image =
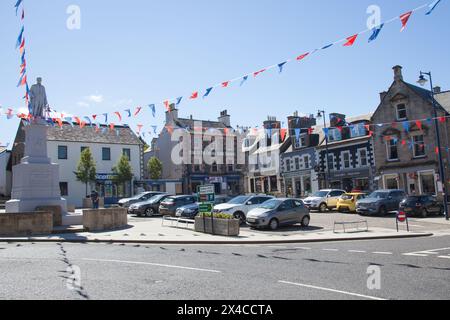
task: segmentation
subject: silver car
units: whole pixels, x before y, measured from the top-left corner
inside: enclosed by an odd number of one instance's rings
[[[269,228],[272,230],[276,230],[282,225],[291,225],[299,223],[304,227],[308,227],[310,222],[310,213],[301,200],[285,198],[283,199],[273,199],[265,202],[257,208],[253,209],[248,213],[246,222],[250,227],[257,228]]]

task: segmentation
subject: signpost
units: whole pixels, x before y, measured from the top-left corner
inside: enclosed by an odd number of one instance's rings
[[[211,218],[212,234],[214,234],[214,226],[213,207],[215,200],[215,189],[214,185],[204,185],[202,186],[198,186],[197,192],[198,194],[200,204],[199,207],[199,211],[202,215],[203,213],[204,230],[206,233],[206,220],[205,216],[206,212],[211,214]]]
[[[403,211],[399,211],[396,216],[397,233],[398,231],[399,233],[399,223],[403,223],[406,222],[407,228],[408,233],[409,231],[409,223],[407,213]]]

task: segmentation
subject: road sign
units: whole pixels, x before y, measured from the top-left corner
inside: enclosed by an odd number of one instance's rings
[[[213,209],[213,205],[210,203],[201,203],[199,206],[199,212],[202,213],[211,213]]]
[[[200,186],[198,187],[198,191],[199,201],[202,203],[208,202],[213,203],[215,200],[215,186],[213,185],[203,185],[205,186]]]

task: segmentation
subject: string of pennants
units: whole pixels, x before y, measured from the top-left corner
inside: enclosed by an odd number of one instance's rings
[[[370,43],[378,38],[382,30],[386,25],[397,21],[401,22],[401,32],[405,30],[410,19],[414,13],[425,8],[428,8],[426,15],[430,15],[442,0],[435,0],[431,3],[425,4],[417,8],[384,22],[372,29],[367,29],[356,34],[304,53],[295,57],[273,65],[231,80],[225,81],[205,89],[204,93],[197,91],[192,92],[187,99],[182,96],[165,100],[161,103],[170,113],[172,104],[178,107],[183,100],[195,100],[201,97],[204,99],[211,95],[214,89],[221,88],[225,89],[231,87],[233,83],[239,82],[239,86],[243,86],[251,78],[255,79],[270,70],[277,69],[278,73],[282,73],[287,64],[294,62],[300,62],[320,51],[325,50],[342,43],[342,47],[352,47],[360,36],[366,33],[371,32],[368,42]],[[91,127],[95,126],[98,132],[106,132],[98,120],[102,117],[103,123],[109,126],[110,130],[114,130],[115,126],[111,121],[119,121],[121,124],[124,117],[138,117],[144,108],[139,106],[135,110],[130,109],[97,115],[77,117],[78,116],[68,117],[60,113],[58,117],[52,109],[54,116],[49,118],[49,124],[62,126],[62,122],[76,123],[81,127],[88,125]],[[22,7],[22,27],[15,46],[19,49],[21,53],[20,80],[17,86],[26,86],[26,91],[24,98],[29,107],[29,88],[27,80],[26,69],[24,26],[25,11],[23,7],[23,0],[17,0],[15,7],[17,16],[19,8]],[[12,119],[16,114],[18,118],[31,121],[33,116],[17,112],[12,109],[7,109],[6,115],[8,119]],[[156,113],[156,104],[149,104],[148,106],[154,118]],[[144,126],[140,123],[137,127],[137,133],[145,135]],[[152,126],[154,130],[146,132],[155,134],[156,128]]]

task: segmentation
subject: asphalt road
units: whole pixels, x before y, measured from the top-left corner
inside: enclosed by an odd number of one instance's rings
[[[204,246],[165,246],[108,244],[60,244],[0,243],[0,299],[167,299],[171,300],[188,299],[261,300],[362,299],[450,299],[450,236],[444,235],[437,237],[397,240],[363,241],[274,246],[244,246],[240,245]],[[367,285],[370,265],[380,272],[380,289],[369,290]]]

